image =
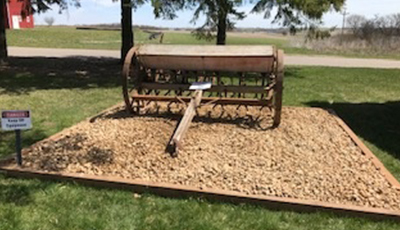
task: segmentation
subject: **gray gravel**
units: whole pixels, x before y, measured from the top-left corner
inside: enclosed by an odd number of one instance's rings
[[[246,110],[242,108],[238,115],[234,113],[236,107],[228,107],[222,119],[215,119],[222,111],[215,107],[211,115],[214,119],[196,119],[185,138],[184,147],[177,158],[171,158],[165,151],[165,147],[177,124],[177,116],[158,115],[127,117],[117,109],[99,118],[94,123],[84,122],[74,129],[64,133],[59,141],[48,141],[31,147],[25,157],[24,166],[39,170],[119,176],[119,177],[192,186],[202,189],[211,188],[241,192],[247,194],[297,198],[301,199],[400,210],[400,192],[391,185],[374,165],[362,152],[328,112],[320,109],[304,108],[283,108],[281,127],[272,130],[263,128],[268,127],[268,122],[258,127],[255,116],[261,112],[256,109]],[[200,116],[205,116],[211,107],[199,110]],[[161,111],[165,111],[165,105],[161,105]],[[236,121],[231,119],[236,116]]]

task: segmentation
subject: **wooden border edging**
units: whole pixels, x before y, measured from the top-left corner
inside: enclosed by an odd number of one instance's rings
[[[263,206],[273,210],[285,210],[301,212],[310,212],[327,211],[348,216],[359,217],[363,217],[381,220],[388,219],[400,221],[400,212],[376,208],[362,207],[351,205],[342,205],[324,202],[307,200],[303,200],[292,198],[285,198],[269,196],[265,196],[247,195],[236,192],[213,189],[207,189],[201,190],[193,187],[177,185],[165,183],[156,183],[137,180],[125,179],[117,177],[99,176],[81,174],[65,173],[56,173],[27,170],[21,169],[14,167],[1,167],[0,171],[5,173],[9,176],[27,178],[34,178],[57,181],[68,181],[86,185],[110,188],[126,189],[138,193],[148,193],[164,197],[183,198],[201,198],[212,201],[223,202],[227,202],[237,204],[244,203]]]
[[[378,170],[380,170],[383,175],[388,181],[392,186],[399,190],[400,190],[400,184],[396,179],[383,164],[368,148],[357,136],[343,120],[337,115],[335,111],[330,109],[331,110],[328,110],[334,117],[342,128],[350,137],[353,141],[361,150],[372,162]]]
[[[13,161],[13,155],[0,159],[0,172],[4,173],[9,176],[27,178],[35,178],[47,180],[64,181],[71,181],[86,185],[113,188],[126,189],[138,193],[149,193],[165,197],[183,198],[192,197],[203,198],[211,201],[235,203],[236,204],[244,203],[256,205],[261,205],[273,210],[287,210],[301,212],[306,212],[329,211],[334,213],[348,216],[365,217],[375,219],[388,219],[400,221],[400,212],[396,211],[374,208],[351,205],[328,203],[326,202],[269,196],[265,196],[247,195],[237,192],[214,189],[206,189],[202,190],[194,187],[170,184],[166,183],[156,183],[138,180],[126,179],[118,177],[89,175],[72,173],[60,173],[31,170],[14,166],[7,166],[5,165]],[[379,160],[360,140],[356,135],[340,118],[333,110],[328,110],[338,122],[338,123],[353,141],[381,172],[391,185],[400,190],[400,183],[390,173]],[[75,125],[36,143],[37,144],[46,141],[59,139],[66,130],[70,130],[82,123],[80,122]],[[88,121],[91,122],[106,112],[121,106],[123,104],[117,104],[82,122]]]

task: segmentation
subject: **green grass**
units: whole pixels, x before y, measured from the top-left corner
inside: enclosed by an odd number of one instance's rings
[[[235,205],[209,202],[193,199],[168,199],[150,195],[135,198],[132,193],[127,191],[92,188],[69,183],[57,183],[34,180],[8,178],[0,174],[0,229],[178,229],[386,229],[400,229],[400,224],[388,221],[377,222],[361,218],[340,217],[329,213],[318,213],[306,214],[284,211],[272,211],[265,208],[248,205]],[[0,88],[0,107],[10,109],[22,109],[29,108],[33,111],[34,129],[23,133],[25,147],[61,130],[122,100],[119,84],[119,67],[115,60],[102,60],[50,59],[44,58],[30,59],[12,58],[8,69],[1,69]],[[398,145],[400,125],[400,70],[347,69],[339,68],[308,68],[287,67],[285,82],[284,104],[294,106],[318,106],[334,108],[338,113],[364,141],[396,177],[400,180],[400,146]],[[0,132],[0,155],[8,155],[14,151],[13,133]]]
[[[115,50],[120,49],[121,39],[120,31],[79,30],[72,27],[38,27],[34,29],[18,30],[8,30],[7,32],[8,46],[33,47],[66,48],[100,49],[110,49]],[[198,40],[189,33],[179,33],[172,32],[168,33],[165,33],[163,44],[215,44],[215,41]],[[228,37],[227,42],[230,44],[248,44],[257,45],[274,44],[282,47],[286,45],[286,40],[269,38],[254,38]],[[148,43],[158,43],[158,39],[150,41],[148,38],[149,34],[145,33],[140,30],[135,30],[135,44]]]
[[[27,47],[58,48],[93,49],[99,49],[118,50],[121,46],[120,31],[81,30],[77,30],[73,27],[37,27],[33,29],[15,30],[7,30],[8,46]],[[392,53],[388,54],[371,54],[350,50],[340,51],[342,50],[332,50],[320,51],[304,48],[292,47],[288,39],[284,38],[269,38],[233,36],[228,35],[227,40],[227,45],[274,45],[285,50],[289,54],[314,55],[329,55],[349,57],[372,58],[400,59],[400,56]],[[198,40],[189,33],[169,32],[165,32],[164,44],[194,44],[211,45],[215,44],[215,40],[213,41]],[[150,41],[148,38],[150,35],[140,30],[135,30],[135,44],[152,43],[158,43],[158,39]]]
[[[303,55],[311,55],[316,56],[314,55],[331,56],[336,56],[348,58],[353,58],[376,59],[383,59],[400,60],[400,55],[398,52],[394,52],[386,53],[383,51],[376,52],[372,52],[367,50],[358,50],[341,48],[339,47],[335,49],[326,49],[321,51],[309,49],[304,47],[291,47],[289,44],[279,47],[284,49],[286,53],[290,54]]]
[[[99,59],[90,59],[90,61],[85,61],[77,59],[64,59],[38,58],[32,59],[29,58],[25,59],[10,59],[10,69],[1,71],[0,86],[0,109],[32,109],[34,129],[23,133],[23,142],[25,146],[44,138],[76,123],[84,118],[94,114],[120,100],[120,89],[118,88],[119,82],[116,76],[119,76],[120,67],[117,60],[110,60],[102,61]],[[14,147],[14,137],[12,133],[7,133],[1,132],[0,152],[0,156],[12,152]],[[105,66],[101,66],[103,62]]]

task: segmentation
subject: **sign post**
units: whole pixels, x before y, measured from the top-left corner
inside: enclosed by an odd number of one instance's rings
[[[15,131],[16,137],[16,160],[18,165],[21,166],[22,164],[22,154],[21,149],[22,151],[21,138],[21,130],[25,130],[30,129],[32,128],[31,117],[31,112],[28,110],[10,110],[8,111],[2,111],[1,114],[1,124],[2,130],[7,131]]]
[[[21,144],[21,130],[15,130],[16,136],[16,157],[17,163],[20,167],[22,165],[22,161]]]

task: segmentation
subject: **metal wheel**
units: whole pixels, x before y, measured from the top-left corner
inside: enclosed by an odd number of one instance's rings
[[[122,74],[122,91],[126,107],[126,111],[129,113],[134,113],[133,106],[133,99],[131,95],[131,91],[136,89],[138,85],[139,77],[138,71],[139,67],[138,67],[136,54],[137,52],[137,48],[135,47],[130,49],[126,56],[123,67]]]

